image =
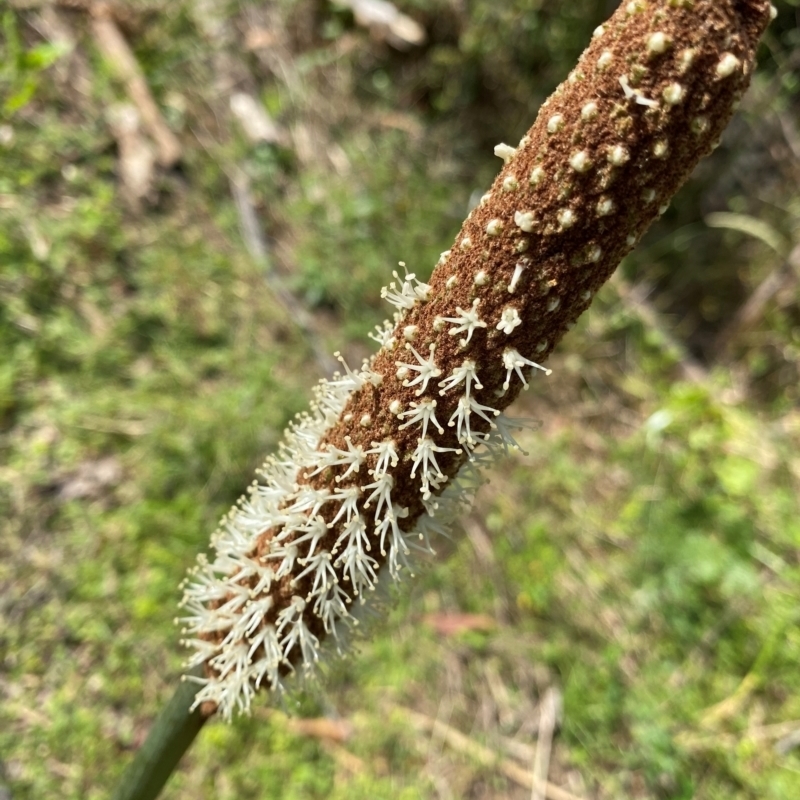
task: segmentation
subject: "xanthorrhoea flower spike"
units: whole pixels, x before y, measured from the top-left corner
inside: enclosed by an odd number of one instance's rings
[[[543,105],[534,124],[516,148],[499,144],[495,151],[505,162],[496,180],[440,260],[427,284],[408,274],[397,278],[382,294],[396,309],[394,320],[376,332],[380,351],[357,371],[348,368],[318,386],[310,410],[297,418],[249,491],[224,519],[213,539],[214,561],[202,557],[185,584],[183,621],[194,653],[188,664],[205,663],[207,676],[196,697],[229,718],[234,710],[248,711],[254,692],[263,687],[280,691],[290,672],[315,673],[325,648],[342,649],[366,599],[387,575],[397,579],[449,524],[480,482],[478,469],[496,454],[516,445],[511,432],[515,425],[502,414],[620,262],[666,205],[702,156],[712,150],[749,82],[757,43],[773,12],[767,0],[630,0],[599,28],[570,76]]]

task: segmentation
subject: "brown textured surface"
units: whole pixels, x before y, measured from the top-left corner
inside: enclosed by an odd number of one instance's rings
[[[474,360],[483,389],[473,392],[480,403],[502,411],[519,394],[522,384],[513,377],[509,391],[499,396],[506,374],[501,357],[507,346],[541,364],[611,273],[718,139],[749,82],[758,40],[769,20],[768,0],[636,0],[623,3],[592,41],[572,73],[543,106],[533,126],[496,179],[490,192],[464,223],[448,258],[432,272],[430,299],[408,311],[395,332],[397,346],[379,350],[370,368],[384,377],[378,388],[368,383],[353,394],[341,419],[322,440],[345,450],[345,436],[368,451],[375,440],[394,439],[402,459],[391,472],[395,480],[392,504],[410,509],[401,526],[410,531],[423,512],[419,475],[411,479],[411,457],[419,436],[418,425],[399,430],[402,421],[389,411],[389,403],[399,399],[404,409],[425,397],[437,400],[436,415],[445,432],[431,434],[438,446],[458,448],[455,429],[446,425],[462,392],[455,388],[440,396],[438,385],[468,358]],[[425,357],[432,342],[440,375],[420,398],[397,377],[397,362],[416,362],[413,354],[403,348],[402,328],[417,325],[414,347]],[[456,317],[456,308],[469,309],[475,299],[486,328],[476,329],[467,348],[460,345],[461,335],[449,336],[450,323],[439,332],[433,330],[436,317]],[[372,454],[357,474],[337,484],[333,480],[344,468],[331,468],[310,479],[298,474],[298,481],[329,488],[361,484],[377,459]],[[294,595],[307,595],[310,577],[292,585],[287,578],[271,589],[276,603],[266,622],[272,622]],[[505,307],[514,306],[523,322],[508,335],[495,328]],[[446,475],[454,477],[467,455],[442,452],[437,459]],[[514,224],[516,212],[534,212],[535,223],[528,234]],[[618,145],[627,149],[628,161],[615,167],[609,160],[609,152]],[[639,96],[658,105],[644,105],[626,94],[619,80],[623,75]],[[571,157],[584,151],[590,166],[582,172],[569,165]],[[322,625],[306,608],[305,624],[322,640]],[[265,531],[255,552],[265,554],[276,531]],[[507,288],[521,259],[526,265],[513,294]],[[331,548],[341,532],[335,526],[320,546]],[[528,182],[533,168],[542,168],[544,177],[535,187]],[[500,235],[488,235],[486,226],[494,219],[502,224]],[[586,120],[581,112],[588,103],[596,103],[597,115]],[[611,199],[614,212],[600,215],[597,204]],[[567,208],[575,217],[569,228],[558,221]],[[564,123],[553,133],[548,128],[549,121],[559,115]],[[680,102],[667,103],[665,93],[677,96],[676,84],[682,88]],[[730,74],[719,74],[717,66],[730,64],[737,60]],[[515,177],[518,187],[506,192],[503,181]],[[473,279],[482,270],[489,279],[479,287]],[[331,502],[323,515],[330,520],[337,509]],[[377,544],[370,554],[383,564]],[[372,423],[365,427],[359,423],[367,413]],[[687,66],[686,51],[694,52]],[[468,236],[471,247],[460,246]],[[486,432],[487,424],[472,426]]]

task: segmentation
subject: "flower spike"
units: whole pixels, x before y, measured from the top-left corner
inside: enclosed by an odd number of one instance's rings
[[[377,585],[412,572],[418,551],[429,551],[480,486],[482,468],[518,444],[511,433],[521,424],[501,414],[527,384],[531,370],[549,371],[541,364],[707,152],[712,150],[750,81],[758,42],[771,17],[769,0],[636,0],[624,4],[598,29],[572,74],[543,105],[537,119],[517,147],[499,144],[495,151],[503,163],[495,182],[466,220],[450,249],[443,252],[427,284],[399,273],[382,294],[394,307],[394,318],[371,334],[381,349],[357,371],[348,368],[316,386],[310,409],[293,420],[278,448],[259,471],[259,480],[225,517],[212,538],[213,558],[201,556],[185,582],[181,619],[189,666],[205,665],[195,703],[230,720],[234,713],[249,713],[256,691],[285,692],[291,674],[317,676],[327,651],[345,652],[360,604],[370,609]]]

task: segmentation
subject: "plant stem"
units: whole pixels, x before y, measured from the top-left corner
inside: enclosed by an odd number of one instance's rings
[[[145,742],[122,777],[111,800],[155,800],[182,757],[208,718],[198,708],[189,712],[199,686],[191,680],[182,680],[173,696],[154,723]],[[188,677],[202,675],[202,667],[197,667],[188,673]]]

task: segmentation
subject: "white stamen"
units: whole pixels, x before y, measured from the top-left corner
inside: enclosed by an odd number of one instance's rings
[[[528,384],[522,371],[522,367],[532,367],[543,371],[546,375],[550,375],[553,371],[525,358],[514,348],[507,348],[503,354],[503,364],[507,371],[507,375],[502,388],[507,391],[510,386],[511,373],[514,371],[527,389]]]

